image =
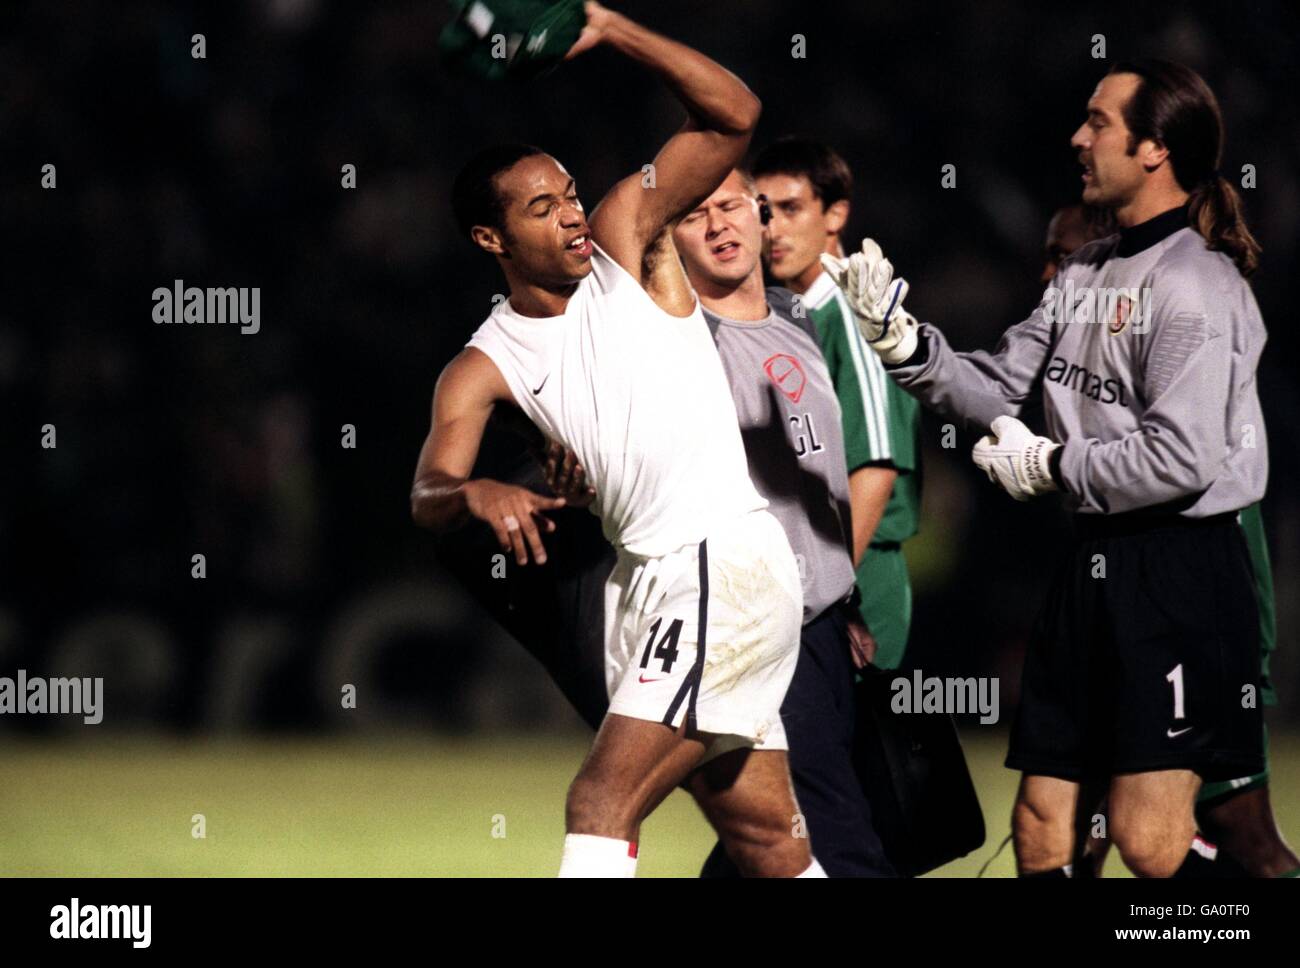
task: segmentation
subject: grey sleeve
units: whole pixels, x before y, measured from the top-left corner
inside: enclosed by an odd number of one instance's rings
[[[996,417],[1004,415],[1019,416],[1026,402],[1037,393],[1045,362],[1054,340],[1053,326],[1048,320],[1044,309],[1047,299],[1046,295],[1030,317],[1005,331],[995,351],[955,352],[938,329],[929,324],[920,325],[921,351],[927,355],[921,364],[887,368],[890,375],[905,389],[927,406],[946,415],[958,418],[977,428],[987,428]]]
[[[1080,508],[1103,513],[1119,513],[1173,501],[1202,492],[1216,480],[1229,455],[1226,423],[1232,379],[1232,351],[1223,343],[1221,326],[1202,312],[1182,310],[1156,322],[1141,366],[1147,404],[1136,430],[1114,441],[1078,438],[1068,441],[1061,451],[1060,474],[1067,491],[1078,500]]]

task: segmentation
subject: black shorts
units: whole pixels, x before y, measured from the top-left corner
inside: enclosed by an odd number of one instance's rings
[[[1164,769],[1192,769],[1208,781],[1247,776],[1263,769],[1258,615],[1248,551],[1234,513],[1201,520],[1133,515],[1077,519],[1075,541],[1058,569],[1026,655],[1019,706],[1006,765],[1022,772],[1074,780]]]

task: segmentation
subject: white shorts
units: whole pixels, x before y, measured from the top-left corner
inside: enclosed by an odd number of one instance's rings
[[[802,619],[802,587],[794,555],[779,521],[765,510],[753,512],[712,531],[704,542],[661,557],[646,558],[622,553],[606,585],[606,681],[611,713],[658,722],[677,729],[685,718],[696,731],[717,735],[705,758],[736,748],[789,749],[779,712],[798,660]]]

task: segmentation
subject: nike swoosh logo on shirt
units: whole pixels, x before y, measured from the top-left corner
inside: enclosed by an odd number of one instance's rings
[[[1194,727],[1187,727],[1177,731],[1168,728],[1167,732],[1168,738],[1175,738],[1191,730]]]
[[[532,394],[535,396],[539,394],[544,386],[548,379],[550,374],[548,373],[541,383],[537,388],[532,390]]]

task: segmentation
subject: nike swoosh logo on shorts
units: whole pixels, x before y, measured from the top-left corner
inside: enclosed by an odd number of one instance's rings
[[[532,390],[532,394],[536,396],[540,393],[545,384],[549,378],[549,372],[537,388]]]
[[[1187,727],[1177,731],[1168,728],[1167,732],[1168,738],[1175,738],[1191,730],[1194,727]]]
[[[647,679],[643,674],[639,678],[639,683],[646,683],[662,681],[668,678],[668,676],[665,676]]]

